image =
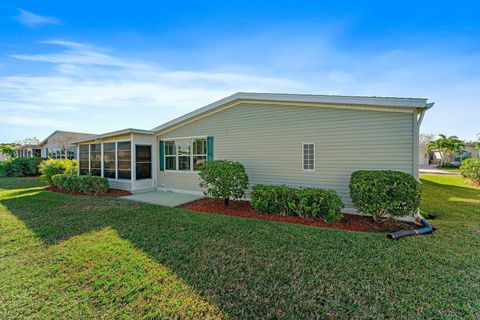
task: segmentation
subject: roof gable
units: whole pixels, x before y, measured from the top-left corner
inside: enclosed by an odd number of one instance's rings
[[[195,110],[182,116],[156,127],[151,131],[159,132],[192,120],[215,110],[232,104],[244,102],[268,102],[287,105],[292,103],[317,104],[326,104],[334,106],[368,107],[389,108],[393,108],[409,110],[424,110],[433,106],[433,103],[427,103],[427,98],[412,98],[380,97],[350,96],[323,95],[295,94],[258,93],[239,92],[232,95]]]

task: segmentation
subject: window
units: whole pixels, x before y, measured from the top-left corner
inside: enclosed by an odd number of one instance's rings
[[[165,170],[191,171],[198,171],[201,164],[205,163],[207,159],[207,139],[203,138],[196,138],[192,139],[184,139],[165,141]]]
[[[206,139],[194,139],[193,142],[193,170],[198,171],[200,166],[204,163],[206,162],[207,156],[207,143]]]
[[[98,176],[102,175],[101,174],[101,145],[102,144],[99,143],[95,144],[91,144],[90,147],[90,174]]]
[[[41,149],[33,149],[33,156],[36,157],[41,157]]]
[[[79,171],[80,175],[87,175],[89,172],[89,145],[84,144],[86,145],[80,145],[79,150]]]
[[[190,139],[188,140],[178,140],[177,143],[178,168],[178,170],[183,171],[190,171],[191,165],[190,167],[191,161],[191,141]]]
[[[118,179],[126,179],[130,180],[131,178],[131,142],[118,142],[117,145],[117,152],[118,174]]]
[[[67,158],[71,160],[76,158],[76,147],[74,146],[68,146],[67,149]]]
[[[110,142],[112,143],[104,143],[103,146],[103,151],[104,171],[103,176],[106,178],[112,179],[116,179],[116,161],[115,142]]]
[[[136,180],[147,179],[152,179],[152,161],[151,146],[141,145],[136,145]]]
[[[306,143],[302,145],[303,147],[302,160],[303,158],[303,170],[306,171],[314,171],[315,169],[315,151],[314,144]]]
[[[166,141],[165,144],[165,166],[166,170],[176,170],[176,146],[175,141]]]

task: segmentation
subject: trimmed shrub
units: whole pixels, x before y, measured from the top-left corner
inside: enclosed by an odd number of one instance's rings
[[[71,191],[82,192],[87,194],[98,195],[105,194],[108,190],[109,184],[107,179],[96,176],[89,175],[83,176],[78,176],[74,174],[70,174],[57,174],[52,177],[52,181],[55,186],[61,189]]]
[[[243,165],[238,162],[223,160],[212,160],[204,163],[200,168],[199,176],[201,177],[200,186],[205,189],[204,194],[211,197],[224,200],[225,205],[228,205],[230,199],[238,199],[243,197],[248,187],[248,176]]]
[[[13,177],[31,176],[39,174],[38,167],[40,163],[43,159],[39,157],[35,157],[31,158],[27,157],[23,157],[19,158],[14,158],[0,162],[0,176]]]
[[[410,215],[414,215],[417,211],[420,205],[421,195],[420,183],[411,175],[403,172],[386,170],[362,170],[354,172],[351,176],[350,185],[350,195],[354,207],[361,213],[372,215],[376,221],[381,217],[398,217]]]
[[[68,174],[77,174],[77,160],[61,159],[49,159],[41,162],[39,168],[41,175],[40,179],[50,185],[54,185],[52,178],[54,175],[67,173]]]
[[[476,184],[480,185],[480,158],[471,158],[469,159],[463,160],[460,167],[460,172],[462,176],[471,180]]]
[[[333,190],[328,190],[317,188],[293,188],[282,185],[263,185],[259,184],[254,186],[250,194],[251,198],[251,205],[259,212],[270,214],[277,214],[290,215],[311,218],[321,218],[327,222],[332,222],[341,219],[342,215],[341,211],[344,207],[341,197]]]

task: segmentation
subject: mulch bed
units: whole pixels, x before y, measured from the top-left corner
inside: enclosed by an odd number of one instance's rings
[[[109,188],[106,194],[100,195],[97,196],[106,197],[118,197],[131,195],[133,193],[127,192],[129,191],[119,189]],[[79,195],[88,196],[92,196],[81,192],[71,191],[60,189],[54,186],[50,186],[44,189],[49,191],[61,193]]]
[[[328,223],[318,220],[303,218],[295,216],[277,215],[263,214],[255,211],[248,201],[230,201],[229,205],[225,206],[222,200],[218,200],[209,198],[205,198],[179,206],[180,208],[184,208],[199,212],[215,213],[235,216],[247,218],[253,218],[312,226],[334,228],[353,231],[372,232],[392,232],[404,229],[415,229],[419,227],[415,224],[391,219],[385,219],[375,222],[372,217],[352,214],[345,214],[341,221],[333,223]]]

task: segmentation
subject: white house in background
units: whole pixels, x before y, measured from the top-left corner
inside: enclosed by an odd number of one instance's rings
[[[15,155],[15,157],[40,157],[41,155],[41,149],[40,145],[24,144],[26,145],[22,145],[14,147]]]
[[[428,154],[425,155],[425,161],[422,165],[422,159],[421,152],[425,153],[425,149],[420,146],[419,153],[419,166],[426,165],[439,165],[443,162],[443,163],[450,163],[456,165],[460,165],[463,160],[470,158],[480,158],[480,148],[473,147],[469,146],[464,147],[462,152],[455,154],[450,160],[443,152],[443,161],[442,160],[442,153],[437,150],[433,150]]]
[[[46,138],[40,143],[41,151],[41,156],[47,158],[61,158],[76,159],[76,147],[74,142],[78,140],[90,138],[96,135],[92,134],[66,131],[62,131],[56,130]]]
[[[426,152],[426,148],[424,145],[420,145],[419,150],[419,166],[421,167],[430,165],[429,164],[429,156]]]
[[[87,138],[94,136],[93,134],[74,132],[56,130],[41,142],[37,145],[24,145],[15,147],[16,157],[33,157],[56,158],[61,158],[76,159],[76,149],[74,141]]]
[[[111,186],[136,192],[158,189],[200,194],[198,167],[207,160],[220,159],[239,161],[245,166],[251,184],[284,184],[292,186],[317,187],[336,190],[343,198],[347,206],[351,206],[348,184],[352,172],[362,169],[386,169],[404,171],[418,178],[419,140],[419,127],[425,113],[433,104],[422,98],[404,98],[255,93],[236,93],[150,130],[126,129],[99,135],[77,141],[79,160],[79,175],[91,174],[108,178]]]

